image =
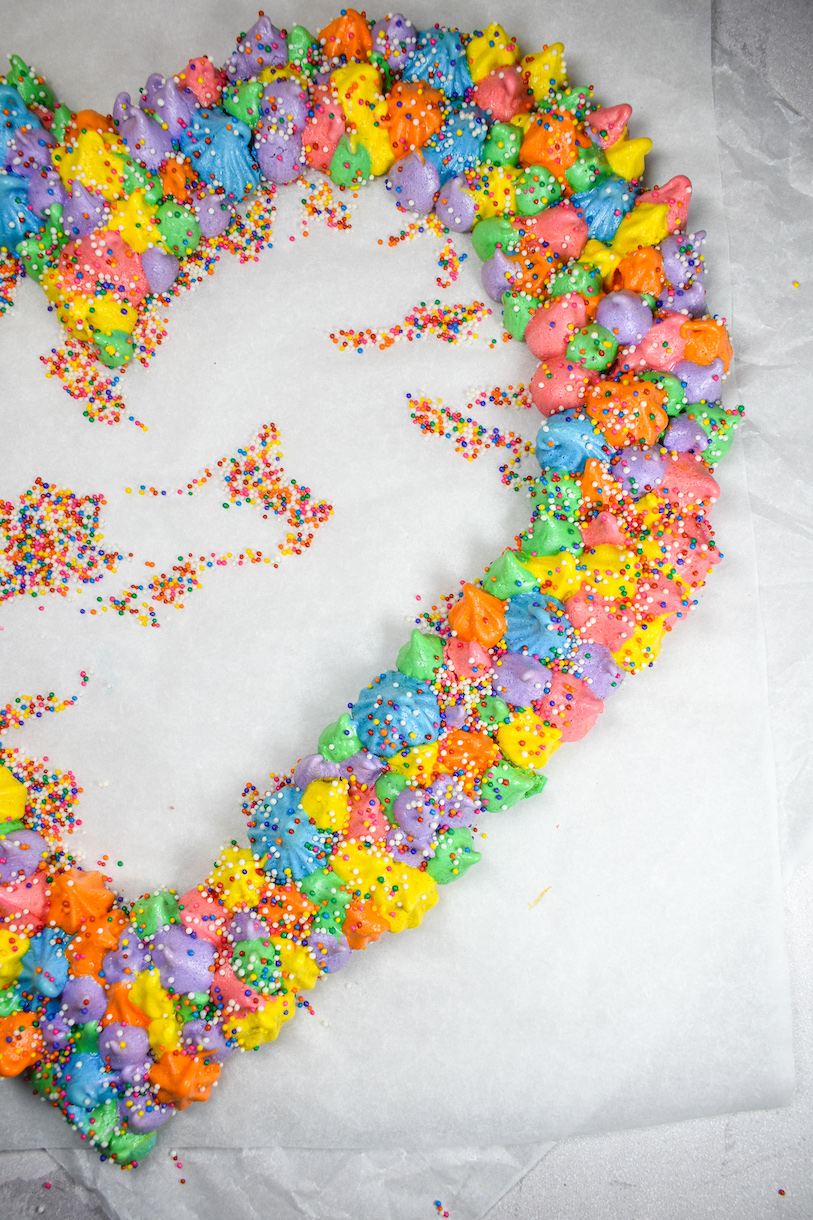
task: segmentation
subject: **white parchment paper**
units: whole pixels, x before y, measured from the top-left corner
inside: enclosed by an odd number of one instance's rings
[[[545,796],[490,832],[487,858],[416,936],[376,947],[318,996],[317,1021],[302,1016],[278,1046],[225,1072],[218,1103],[174,1125],[188,1143],[307,1142],[315,1146],[424,1140],[538,1138],[782,1101],[790,1079],[770,767],[752,552],[738,458],[722,474],[726,500],[714,518],[728,563],[657,669],[616,700],[590,742],[559,752]],[[11,691],[71,684],[79,667],[96,670],[78,710],[25,729],[16,741],[82,773],[88,856],[113,848],[131,894],[162,879],[185,885],[201,876],[221,839],[234,833],[241,784],[288,765],[373,672],[390,664],[416,591],[431,599],[489,561],[514,529],[520,501],[499,486],[488,458],[469,466],[409,424],[402,395],[421,390],[462,408],[468,387],[517,379],[517,350],[414,348],[344,357],[324,344],[324,329],[392,322],[435,288],[431,243],[390,252],[388,268],[371,266],[373,288],[326,280],[319,256],[379,258],[361,234],[361,213],[374,212],[381,237],[399,226],[364,197],[355,233],[278,244],[258,268],[224,268],[205,292],[173,310],[170,342],[147,375],[127,374],[134,413],[150,422],[149,434],[89,427],[57,386],[44,382],[36,357],[59,339],[31,284],[0,333],[15,476],[3,495],[19,494],[48,465],[63,485],[106,492],[108,540],[138,554],[225,547],[266,546],[248,509],[224,512],[205,494],[178,505],[169,524],[122,488],[143,483],[175,487],[272,418],[282,429],[287,469],[338,508],[308,554],[272,574],[260,569],[221,571],[157,632],[77,614],[78,603],[12,606],[3,620]],[[606,29],[585,29],[564,10],[539,37],[538,14],[509,10],[523,46],[564,37],[573,80],[590,77],[604,101],[629,100],[647,121],[633,132],[655,138],[650,179],[687,171],[696,184],[691,226],[722,234],[709,92],[707,6],[688,4],[651,9],[642,29],[632,6],[618,9],[610,57]],[[153,30],[112,52],[116,6],[72,8],[73,35],[52,8],[40,5],[38,38],[29,47],[34,9],[12,15],[19,31],[13,42],[71,101],[69,61],[82,62],[81,103],[107,108],[120,87],[133,91],[152,69],[177,70],[189,49],[188,28]],[[225,57],[232,32],[200,5],[200,49]],[[222,334],[222,317],[241,312],[261,327],[260,348]],[[45,1108],[36,1106],[29,1129],[22,1096],[13,1139],[43,1141]],[[720,241],[711,299],[725,312],[725,253]],[[320,1114],[304,1108],[303,1058],[313,1067]],[[472,262],[448,298],[465,300],[478,293]],[[317,322],[302,266],[311,257],[323,318]],[[327,585],[332,622],[306,617]],[[468,5],[458,24],[484,23],[490,15]],[[41,31],[48,23],[60,52],[49,62]],[[669,45],[669,72],[644,50]],[[337,578],[339,556],[354,555],[351,578]],[[633,739],[641,770],[629,779],[628,743]],[[77,55],[92,22],[95,46]],[[325,364],[313,365],[321,334]],[[51,1146],[65,1140],[56,1121]]]
[[[721,114],[720,145],[724,170],[725,202],[732,237],[733,339],[739,352],[737,379],[748,412],[743,436],[757,549],[759,587],[768,656],[769,700],[780,801],[780,845],[785,879],[813,855],[813,815],[810,737],[813,720],[813,658],[808,625],[808,605],[813,564],[813,484],[808,467],[813,443],[813,420],[809,371],[813,360],[813,252],[809,238],[813,221],[813,133],[810,116],[797,112],[746,64],[721,50],[714,88]],[[725,34],[737,46],[737,30],[730,15]],[[764,16],[748,5],[750,19]],[[810,59],[810,41],[802,42]]]

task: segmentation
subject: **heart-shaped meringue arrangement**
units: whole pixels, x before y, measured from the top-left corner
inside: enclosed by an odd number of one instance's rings
[[[541,792],[550,754],[585,735],[623,679],[652,664],[666,634],[690,609],[718,556],[706,512],[720,493],[711,470],[729,449],[740,412],[719,405],[731,353],[724,324],[706,313],[700,234],[687,234],[688,179],[642,189],[647,140],[629,137],[630,106],[599,107],[589,90],[568,84],[561,43],[524,55],[498,24],[468,35],[436,26],[420,32],[400,14],[375,23],[348,9],[315,38],[300,25],[285,33],[261,15],[222,68],[198,56],[172,79],[150,76],[137,103],[120,93],[111,116],[70,108],[17,56],[0,90],[4,122],[0,128],[0,244],[9,278],[24,273],[39,281],[82,359],[121,370],[139,349],[139,327],[158,297],[167,300],[190,267],[240,224],[239,206],[317,169],[342,189],[383,175],[401,211],[427,215],[451,234],[471,232],[488,294],[503,304],[505,329],[541,361],[528,389],[542,415],[529,528],[441,610],[425,616],[388,671],[375,676],[274,790],[253,799],[247,842],[229,845],[200,884],[183,895],[166,889],[127,903],[99,873],[79,868],[57,839],[56,822],[39,822],[21,773],[0,768],[0,1075],[23,1074],[105,1158],[130,1167],[151,1152],[158,1128],[177,1111],[208,1098],[228,1055],[273,1040],[302,1003],[297,997],[382,935],[417,927],[442,890],[478,863],[479,818]]]

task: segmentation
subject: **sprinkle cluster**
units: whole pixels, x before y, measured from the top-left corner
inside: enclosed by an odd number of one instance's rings
[[[438,264],[441,270],[447,275],[448,279],[438,276],[435,281],[441,289],[448,289],[458,278],[461,264],[468,256],[464,253],[459,255],[451,237],[447,236],[444,240],[444,244],[438,259]]]
[[[328,521],[334,510],[330,504],[314,497],[310,488],[285,475],[280,435],[274,424],[265,424],[246,446],[230,457],[221,458],[211,467],[174,492],[142,485],[135,493],[156,498],[172,495],[195,495],[215,477],[220,477],[225,492],[224,509],[249,505],[262,510],[263,520],[271,515],[283,517],[290,528],[276,548],[282,556],[300,555],[309,548],[318,529]],[[119,595],[110,596],[107,603],[122,616],[128,613],[144,625],[161,626],[156,611],[149,601],[182,609],[188,596],[203,585],[199,578],[207,569],[231,565],[271,563],[272,559],[261,551],[248,548],[244,553],[212,553],[196,557],[191,554],[179,556],[171,570],[153,576],[145,583],[132,583]],[[147,560],[146,566],[153,570],[155,563]],[[107,604],[98,608],[106,612]]]
[[[455,344],[476,339],[479,332],[474,328],[492,313],[481,301],[470,304],[446,304],[437,299],[431,306],[422,301],[405,317],[404,321],[384,330],[368,328],[364,330],[341,330],[336,334],[331,333],[330,338],[342,351],[353,349],[361,354],[369,346],[385,350],[400,341],[412,342],[427,336],[434,336],[447,343]]]
[[[16,503],[0,501],[0,536],[5,540],[0,556],[0,601],[27,593],[36,599],[50,592],[66,597],[77,586],[90,586],[116,570],[124,555],[103,550],[100,514],[105,501],[102,495],[81,496],[39,480]],[[273,424],[264,425],[250,443],[230,458],[223,458],[174,493],[193,495],[218,475],[225,491],[224,509],[249,505],[261,509],[264,520],[271,515],[283,517],[289,527],[277,548],[281,556],[299,555],[312,544],[316,531],[330,519],[333,506],[314,496],[310,488],[285,475],[279,432]],[[182,608],[186,597],[201,586],[200,575],[212,567],[273,562],[261,550],[248,548],[243,554],[213,553],[203,556],[180,556],[169,572],[160,572],[145,584],[132,584],[118,595],[96,598],[97,605],[79,611],[92,616],[109,608],[137,617],[144,625],[160,626],[155,607],[142,599],[147,596],[155,603]],[[169,494],[165,489],[142,486],[136,492],[157,497]],[[148,569],[156,564],[146,560]]]
[[[13,305],[16,286],[23,273],[18,262],[14,259],[0,258],[0,316],[4,315]]]
[[[307,194],[302,198],[303,215],[302,220],[303,236],[307,237],[309,233],[308,226],[314,222],[324,222],[328,228],[339,230],[348,230],[352,228],[351,212],[356,205],[342,198],[337,198],[328,180],[322,178],[318,181],[306,181]],[[359,197],[354,191],[351,196],[354,201]]]
[[[441,400],[434,401],[424,397],[416,399],[408,395],[411,417],[424,433],[443,437],[453,441],[455,450],[469,461],[475,461],[484,451],[494,448],[508,450],[511,455],[507,464],[500,468],[503,483],[507,485],[516,484],[521,477],[519,467],[523,457],[535,454],[535,446],[512,432],[504,433],[495,426],[489,429],[472,417],[443,406]],[[534,481],[534,477],[529,475],[527,480]]]
[[[39,719],[45,714],[58,712],[72,706],[79,697],[75,695],[63,700],[58,700],[52,691],[47,695],[25,696],[17,696],[14,701],[0,708],[0,734],[4,733],[10,728],[19,728],[31,717]],[[84,670],[80,674],[82,686],[87,685],[88,677]]]
[[[119,389],[122,374],[109,374],[96,362],[95,357],[83,346],[68,343],[40,358],[46,369],[46,377],[55,376],[62,384],[65,391],[72,399],[84,403],[83,416],[90,422],[105,422],[111,425],[120,423],[125,416],[126,406]],[[142,430],[146,430],[146,425],[130,416],[129,421]]]
[[[0,764],[24,785],[27,793],[25,827],[49,844],[54,865],[70,867],[75,860],[64,844],[64,836],[70,834],[83,823],[75,813],[82,791],[72,771],[51,770],[47,765],[48,759],[38,760],[23,756],[18,749],[0,744]]]
[[[91,615],[113,609],[121,616],[127,614],[136,617],[143,626],[161,627],[155,608],[142,598],[149,597],[151,602],[182,610],[190,593],[203,587],[199,577],[214,568],[272,563],[272,559],[260,550],[246,549],[245,553],[212,553],[196,557],[191,553],[179,556],[170,570],[154,574],[146,583],[132,583],[118,595],[110,595],[107,603],[88,610]],[[301,553],[290,540],[278,545],[282,555]],[[145,566],[151,569],[156,567],[155,563],[146,560]],[[302,546],[308,546],[310,542],[304,541]]]
[[[431,212],[419,221],[412,221],[396,235],[390,235],[387,240],[387,244],[391,249],[404,241],[411,240],[418,236],[429,233],[439,238],[443,244],[438,259],[438,267],[449,276],[447,280],[437,276],[436,282],[440,288],[445,289],[458,279],[460,266],[467,257],[465,253],[458,253],[451,236],[437,216]],[[379,244],[384,245],[383,239],[379,239]]]
[[[0,534],[6,540],[0,555],[0,601],[27,593],[36,598],[50,593],[67,596],[73,581],[88,585],[99,581],[107,573],[115,570],[122,557],[116,552],[108,552],[101,546],[100,513],[105,500],[101,495],[78,496],[68,489],[60,489],[39,479],[16,502],[0,501]]]
[[[294,479],[284,480],[283,457],[279,433],[274,424],[263,425],[254,442],[234,456],[217,464],[227,468],[224,478],[229,503],[235,506],[246,504],[262,507],[264,518],[270,513],[284,517],[292,527],[280,549],[283,554],[301,553],[301,549],[309,546],[316,530],[328,520],[333,511],[332,506],[322,501],[314,499],[309,488],[301,485]]]
[[[509,406],[519,409],[526,409],[533,405],[527,387],[520,382],[517,386],[495,387],[476,392],[472,401],[468,404],[466,409],[477,407],[483,408],[489,405],[500,406]]]

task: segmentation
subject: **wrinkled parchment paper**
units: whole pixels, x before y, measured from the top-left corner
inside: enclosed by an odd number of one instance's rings
[[[427,393],[438,394],[437,383],[438,385],[437,379],[433,378],[430,378],[430,372],[435,373],[437,378],[437,374],[435,368],[432,368],[431,357],[427,352],[426,346],[419,353],[415,353],[415,355],[420,356],[421,368],[420,388],[425,389]],[[668,177],[669,173],[684,170],[691,173],[692,178],[695,179],[696,187],[699,195],[699,185],[698,172],[695,168],[688,166],[685,160],[678,163],[674,162],[669,165],[668,172],[660,173],[658,177],[658,181],[663,181],[663,178]],[[698,215],[698,212],[693,212],[692,219],[692,226],[697,227],[701,226],[708,227],[712,232],[712,237],[714,237],[714,233],[713,220],[707,217],[706,213],[714,210],[705,205],[703,200],[701,198],[701,204],[703,207],[703,211],[702,215]],[[721,525],[721,516],[718,511],[717,520],[718,530],[720,534],[721,541],[724,545],[724,549],[729,556],[732,552],[732,546],[728,539],[732,537],[730,532],[728,533],[728,537],[724,537],[723,530],[723,525]],[[172,324],[173,329],[172,334],[172,338],[173,342],[177,342],[179,332],[183,324],[182,320],[177,317],[172,317]],[[325,543],[328,537],[328,533],[332,532],[334,526],[337,522],[333,521],[330,526],[326,527],[324,535],[315,546],[313,555],[308,556],[308,560],[315,557],[316,547],[321,543]],[[668,680],[662,668],[659,673],[657,671],[652,677],[652,681],[658,683],[659,680],[664,682]],[[452,469],[452,465],[447,466],[443,465],[443,478],[448,480],[449,477],[456,477]],[[552,813],[551,804],[549,804],[549,794],[551,794],[553,787],[553,781],[550,788],[549,788],[543,803],[547,807],[548,813]],[[656,144],[658,145],[656,130],[653,123],[647,123],[647,127],[646,129],[647,133],[652,134],[655,139],[656,137]],[[464,401],[459,398],[456,399],[447,397],[444,394],[444,399],[455,405],[464,406]],[[580,75],[577,71],[574,65],[574,56],[570,55],[569,57],[574,78],[581,79]],[[717,293],[713,298],[716,302],[720,300],[719,265],[718,267],[718,282],[717,287],[714,288]],[[244,298],[245,290],[243,285],[238,285],[236,300],[239,298]],[[344,305],[342,313],[345,321],[349,321],[349,315],[344,317],[345,311],[347,308],[347,294],[343,294]],[[573,911],[569,914],[568,925],[569,928],[575,928],[573,917],[576,913]],[[321,709],[315,709],[316,721],[315,726],[316,730],[320,727],[319,717],[321,713]],[[156,372],[157,372],[157,361],[155,367],[149,373],[148,378],[145,380],[152,382]],[[549,34],[544,35],[544,38],[551,39],[562,34],[562,27],[559,27],[559,34]],[[699,614],[705,611],[709,601],[708,594],[704,601],[703,610],[699,611],[697,616],[697,620],[699,620]],[[693,56],[695,56],[695,60],[697,60],[697,38],[693,43],[692,48]],[[270,260],[277,255],[281,245],[277,245],[277,249],[267,256]],[[605,770],[601,772],[605,779],[608,775],[612,775],[612,768],[611,766],[609,772]],[[425,461],[426,459],[427,450],[425,449],[421,451],[421,461]],[[628,88],[625,94],[625,99],[627,95],[631,101],[635,100]],[[90,689],[83,699],[83,704],[87,706]],[[38,60],[38,66],[44,68],[44,64],[41,55]],[[189,615],[192,610],[192,605],[190,605],[188,609],[182,613],[185,615]],[[381,587],[379,583],[376,592],[377,597],[380,597],[381,593]],[[658,766],[663,767],[664,763],[663,758],[658,758]],[[657,689],[649,685],[649,692],[651,692],[653,698],[655,690]],[[222,284],[217,284],[216,292],[222,292]],[[206,590],[197,595],[202,599],[206,596]],[[195,428],[195,433],[199,437],[200,429],[198,424]],[[731,627],[730,622],[726,619],[726,626],[728,626],[729,634],[731,631]],[[256,1070],[256,1059],[251,1064],[251,1069]],[[680,643],[678,640],[673,642],[675,648],[680,647]],[[387,367],[387,372],[385,376],[389,376],[389,371],[393,367],[389,364]],[[651,107],[646,108],[647,118],[651,112]],[[370,964],[369,961],[364,961],[360,964],[366,967],[366,966]],[[424,438],[420,438],[422,445],[428,444]],[[563,752],[558,756],[564,761],[565,752]],[[602,801],[604,808],[608,808],[605,804],[605,799],[602,794]],[[593,56],[590,62],[601,62],[601,60],[596,61],[596,57]],[[468,368],[469,366],[469,359],[470,353],[466,353],[466,361],[468,361]],[[149,401],[151,396],[147,393],[144,401]],[[447,390],[446,394],[454,394],[454,389],[450,390]],[[570,45],[576,45],[576,41],[573,39],[570,40]],[[727,485],[725,488],[726,495],[728,495],[730,489]],[[495,831],[490,838],[497,839],[497,835]],[[520,32],[520,40],[525,42],[526,40]],[[582,743],[581,749],[585,749],[588,743]],[[544,904],[552,894],[548,894],[546,899],[542,899]],[[780,951],[777,959],[776,957],[776,961],[781,961],[781,953]],[[696,17],[698,16],[698,12],[692,12],[691,16]],[[371,319],[371,321],[380,321],[380,318],[376,317]],[[397,952],[392,954],[392,960],[396,959]],[[466,18],[469,24],[475,18]],[[668,663],[665,660],[659,663],[663,666]],[[669,136],[669,143],[670,149],[673,142]],[[747,539],[746,538],[745,549],[747,552],[748,544]],[[515,23],[515,28],[519,30],[519,23]],[[581,58],[587,63],[587,55]],[[601,90],[601,85],[597,84],[597,91]],[[607,1066],[607,1061],[603,1060],[603,1067]],[[624,1070],[625,1066],[629,1066],[629,1064],[625,1065],[621,1065],[621,1070]],[[294,466],[292,461],[291,471],[294,472]],[[612,783],[608,783],[607,786],[612,789]],[[720,255],[724,257],[723,250],[720,250]],[[369,355],[365,355],[364,360],[369,359]],[[151,425],[151,431],[155,431],[155,427]],[[778,946],[778,942],[774,942],[774,948]],[[610,1119],[609,1125],[613,1125],[613,1120]],[[424,550],[424,559],[426,554],[426,544]],[[166,354],[162,354],[161,361],[163,360]],[[221,1097],[221,1102],[225,1101],[225,1097]],[[466,1130],[470,1130],[470,1126],[466,1125]],[[459,299],[466,299],[461,294]],[[594,838],[592,843],[599,843]],[[687,630],[691,630],[691,625],[685,629]],[[478,471],[480,477],[482,477],[482,472]],[[314,485],[316,488],[316,480],[314,477]],[[548,1003],[549,997],[546,997],[546,1004]],[[641,107],[638,107],[639,110],[643,106],[643,102],[641,102]],[[396,382],[396,376],[391,378]],[[51,397],[56,399],[56,393]],[[176,437],[176,448],[178,444],[178,440]],[[726,476],[729,476],[729,471],[726,471]],[[621,1115],[621,1121],[624,1121],[623,1115]],[[244,274],[244,272],[240,270],[239,274]],[[398,353],[398,357],[402,356],[402,353]],[[433,477],[437,477],[434,471],[433,473]],[[726,529],[728,529],[728,522],[726,522]],[[353,318],[353,322],[356,323],[356,318]],[[729,505],[732,506],[731,500],[729,500]],[[381,663],[383,664],[387,664],[386,660]],[[604,1121],[603,1119],[599,1118],[599,1122]],[[331,438],[331,446],[333,443],[333,438]],[[663,146],[663,140],[659,144]],[[457,484],[455,484],[455,490],[457,490]],[[607,100],[617,100],[608,98]],[[106,458],[110,454],[105,454]],[[437,553],[441,553],[442,548]],[[111,639],[113,634],[116,634],[111,632]],[[619,844],[615,844],[617,849]],[[130,854],[128,853],[122,852],[122,854]],[[565,41],[569,41],[568,40],[565,36]],[[434,588],[443,587],[441,586],[437,586]],[[580,42],[579,45],[585,45]],[[486,382],[481,382],[482,384],[486,384]],[[275,402],[275,411],[277,411]],[[188,464],[185,468],[188,470]],[[740,1104],[735,1101],[734,1104]],[[477,384],[476,381],[471,383]],[[424,583],[424,586],[418,586],[421,587],[426,587]],[[627,1097],[624,1101],[629,1100]],[[697,130],[695,126],[695,134]],[[456,295],[454,299],[458,299]],[[147,410],[145,406],[143,410]],[[455,459],[455,461],[459,461],[459,459]],[[501,533],[499,537],[503,537]],[[351,693],[349,697],[353,697]],[[580,845],[580,853],[581,851],[581,843]],[[453,897],[457,897],[457,895],[453,895]],[[627,1081],[627,1085],[629,1085],[629,1081]],[[619,1107],[619,1109],[623,1109],[623,1107]],[[413,368],[416,367],[413,363]],[[283,430],[283,437],[284,435],[284,428]],[[121,627],[121,625],[117,625],[116,626]],[[691,28],[697,28],[696,26]],[[198,303],[194,304],[198,306]],[[348,360],[348,357],[344,358]],[[374,372],[378,372],[375,369]],[[62,407],[62,413],[63,411],[63,405]],[[276,421],[280,423],[280,420]],[[84,713],[84,707],[83,709],[83,715]],[[637,743],[637,737],[636,739],[636,745]],[[536,895],[532,896],[536,898]],[[702,72],[700,73],[702,77]],[[106,440],[110,438],[105,438]],[[503,493],[504,495],[508,493]],[[344,646],[344,641],[342,643]],[[49,749],[51,748],[49,744]],[[278,1050],[279,1048],[274,1048]],[[101,102],[99,102],[100,106]],[[24,55],[24,48],[23,53]],[[504,534],[504,527],[503,532]],[[758,705],[758,698],[757,703]]]

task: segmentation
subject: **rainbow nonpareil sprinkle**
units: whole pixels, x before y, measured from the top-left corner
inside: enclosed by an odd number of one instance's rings
[[[508,463],[500,468],[502,481],[505,485],[517,484],[522,477],[519,468],[523,458],[533,457],[535,450],[534,443],[525,441],[513,432],[504,433],[497,427],[488,428],[472,417],[443,406],[441,400],[434,401],[426,398],[417,398],[407,395],[411,417],[425,434],[437,436],[453,441],[455,451],[470,461],[476,460],[482,453],[491,449],[505,449],[510,455]],[[534,481],[534,475],[528,474],[523,481],[530,483]]]
[[[412,342],[427,337],[435,337],[446,343],[453,344],[475,340],[479,333],[476,328],[491,313],[491,309],[480,302],[446,305],[437,299],[431,306],[422,301],[405,317],[404,321],[386,329],[340,330],[337,334],[331,333],[330,338],[340,351],[354,350],[360,354],[367,347],[377,347],[381,350],[385,350],[397,342]]]
[[[107,573],[114,571],[122,556],[117,552],[112,552],[101,546],[100,515],[104,499],[101,495],[78,496],[72,490],[56,487],[38,478],[33,487],[25,492],[17,502],[0,501],[0,537],[5,539],[0,556],[0,601],[24,594],[34,597],[55,594],[65,597],[76,584],[88,585],[98,582]]]

